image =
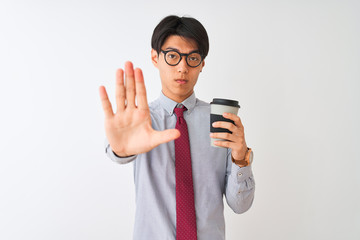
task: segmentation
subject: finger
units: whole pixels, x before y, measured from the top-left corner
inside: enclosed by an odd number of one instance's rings
[[[124,72],[122,69],[118,69],[116,73],[116,84],[115,89],[116,97],[117,111],[123,111],[125,108],[125,104],[126,96],[124,82],[124,75],[123,77]]]
[[[99,93],[102,104],[103,110],[106,118],[109,118],[113,116],[113,112],[111,104],[108,98],[108,95],[104,86],[100,86],[99,89]]]
[[[234,124],[239,127],[242,128],[243,128],[243,127],[240,117],[234,114],[230,113],[225,113],[224,112],[223,117],[231,120],[234,121]]]
[[[219,121],[215,122],[211,125],[215,128],[222,128],[227,129],[232,132],[236,131],[237,129],[237,127],[232,123],[230,122]]]
[[[227,141],[214,141],[214,144],[217,146],[228,148],[232,148],[231,149],[235,147],[233,146],[235,146],[233,142]]]
[[[152,145],[155,147],[163,143],[169,142],[178,138],[179,136],[180,138],[180,131],[176,129],[166,129],[168,130],[160,131],[155,131],[154,136],[152,140]]]
[[[222,139],[234,142],[236,141],[236,137],[232,134],[224,132],[221,132],[217,133],[211,133],[210,136],[211,138]]]
[[[129,61],[125,63],[125,69],[126,93],[127,107],[134,108],[136,107],[135,102],[135,97],[136,93],[135,90],[134,75],[133,64]]]
[[[136,92],[136,96],[137,100],[138,108],[141,109],[145,110],[149,108],[148,105],[147,99],[146,90],[144,82],[143,74],[141,69],[137,68],[136,70],[135,68],[135,76]]]

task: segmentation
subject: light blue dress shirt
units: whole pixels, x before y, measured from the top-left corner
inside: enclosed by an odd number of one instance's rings
[[[191,153],[196,215],[198,240],[220,240],[225,239],[225,229],[223,195],[225,195],[228,204],[235,213],[243,213],[251,207],[254,197],[255,184],[252,171],[250,166],[240,168],[231,161],[231,149],[214,147],[210,147],[210,104],[197,99],[194,93],[182,103],[188,110],[183,113],[188,126]],[[134,240],[176,240],[176,207],[175,184],[175,157],[174,140],[161,145],[146,153],[126,158],[120,158],[115,155],[107,142],[106,145],[106,154],[114,161],[121,164],[133,162],[136,194],[136,209],[134,235]],[[178,104],[161,93],[160,97],[149,105],[151,114],[152,125],[155,130],[162,130],[175,128],[177,118],[173,111]]]

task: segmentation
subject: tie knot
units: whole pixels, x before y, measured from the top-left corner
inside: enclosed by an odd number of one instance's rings
[[[179,107],[174,108],[174,111],[178,118],[179,117],[183,117],[183,112],[187,110],[187,109],[184,105],[183,108],[177,108]]]

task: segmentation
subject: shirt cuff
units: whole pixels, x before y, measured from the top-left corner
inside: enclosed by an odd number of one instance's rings
[[[128,163],[134,160],[137,156],[138,155],[134,155],[126,157],[121,157],[115,154],[111,148],[109,144],[108,144],[106,148],[105,147],[105,151],[109,158],[114,161],[118,163],[123,164]]]
[[[252,177],[252,170],[251,165],[246,166],[244,167],[240,167],[234,163],[232,163],[231,176],[233,176],[233,177],[237,183],[243,182],[244,181],[250,177]]]

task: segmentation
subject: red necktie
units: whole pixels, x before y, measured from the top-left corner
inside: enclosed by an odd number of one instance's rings
[[[187,125],[182,113],[187,110],[184,106],[183,108],[175,108],[174,111],[177,116],[176,129],[180,130],[181,136],[175,140],[175,161],[176,183],[176,240],[196,240],[197,238],[196,220],[195,209],[194,196],[192,172],[189,138]]]

